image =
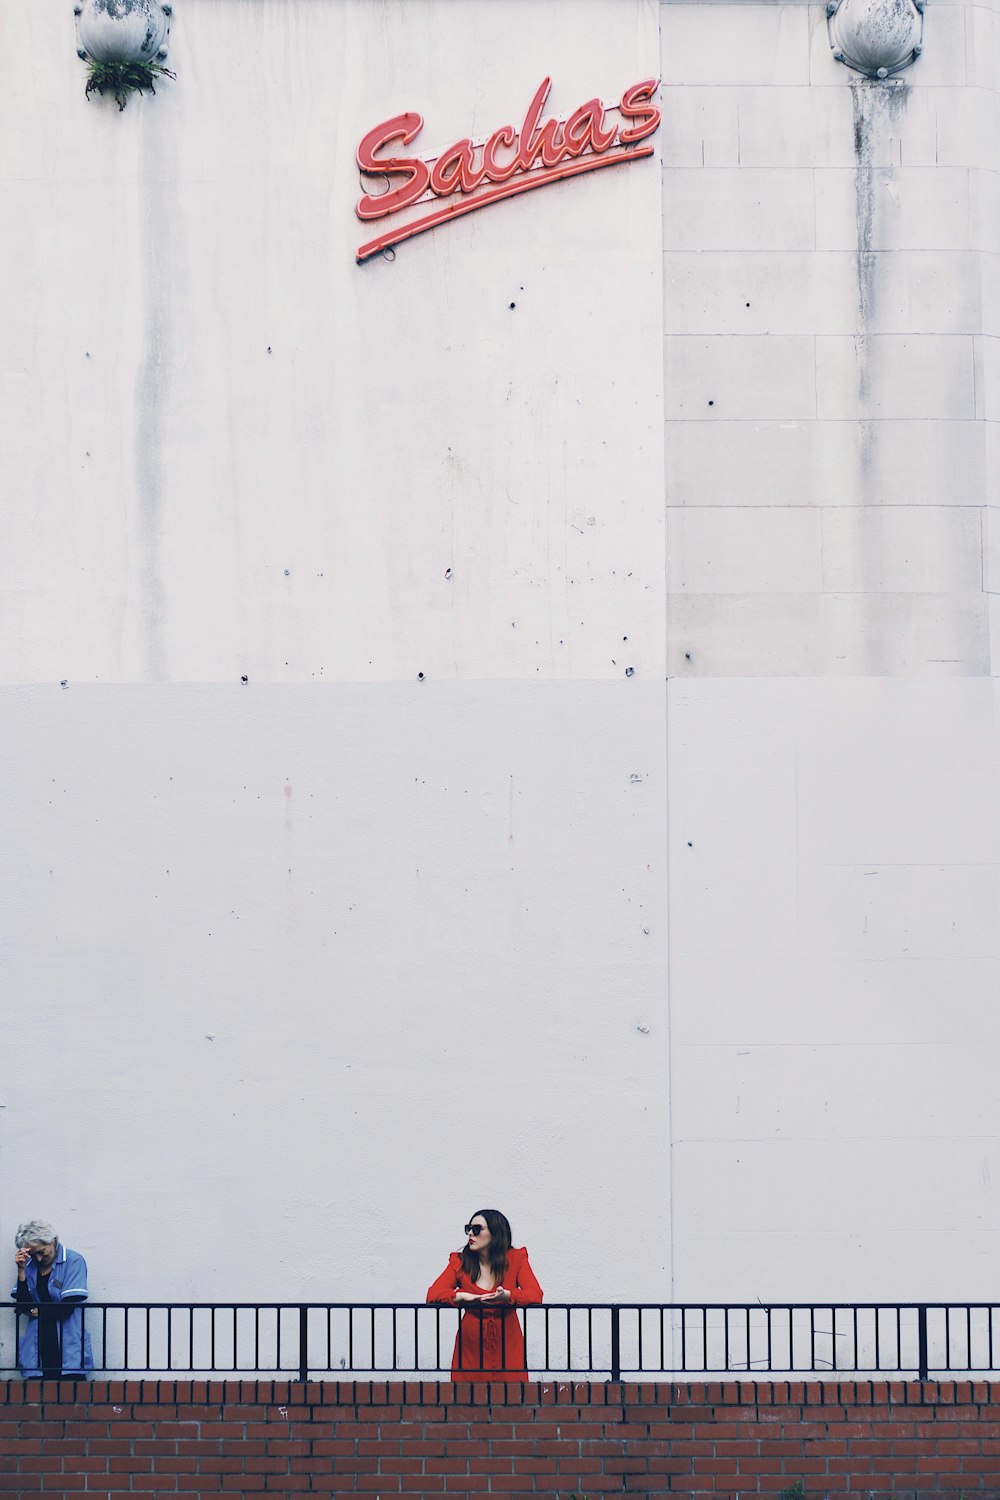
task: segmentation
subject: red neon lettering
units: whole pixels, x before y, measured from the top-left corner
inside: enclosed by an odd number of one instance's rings
[[[484,170],[487,180],[498,183],[505,181],[518,170],[518,159],[516,155],[504,167],[496,164],[496,150],[499,145],[510,149],[518,144],[518,136],[512,125],[504,125],[491,135],[484,146],[483,155]]]
[[[638,123],[620,131],[619,139],[622,144],[629,144],[640,141],[655,132],[661,122],[661,110],[649,102],[658,85],[658,79],[647,79],[633,85],[623,93],[619,107],[621,114],[628,119],[635,119]]]
[[[363,137],[357,149],[357,162],[363,172],[406,175],[407,181],[401,186],[380,195],[365,194],[358,203],[356,213],[363,220],[379,218],[400,210],[418,199],[427,190],[430,174],[427,165],[418,158],[396,157],[376,157],[375,152],[397,140],[409,145],[423,127],[423,117],[415,113],[407,113],[395,117],[375,127]]]
[[[430,190],[440,196],[447,196],[457,190],[467,193],[480,186],[485,176],[484,168],[475,169],[471,139],[465,138],[447,149],[437,160],[430,174]]]
[[[604,129],[605,112],[599,100],[595,98],[586,102],[571,114],[566,123],[563,134],[566,145],[566,154],[573,157],[581,155],[589,146],[599,153],[609,148],[615,140],[616,128]]]
[[[608,122],[606,109],[596,97],[580,105],[564,123],[551,117],[539,124],[552,82],[544,78],[530,101],[520,133],[509,124],[496,129],[483,145],[480,165],[471,138],[462,138],[429,162],[419,158],[380,154],[398,142],[407,146],[423,127],[423,118],[417,113],[402,113],[380,124],[364,136],[357,149],[358,166],[366,173],[404,177],[403,183],[380,195],[364,194],[355,210],[362,220],[380,219],[412,205],[429,192],[438,198],[466,195],[398,228],[389,229],[357,250],[358,261],[449,219],[562,178],[651,155],[653,147],[635,145],[655,132],[661,121],[661,110],[651,102],[658,80],[646,79],[625,89],[617,109],[628,125],[620,129]],[[514,152],[509,161],[497,162],[498,150]],[[484,182],[494,185],[478,192]]]
[[[519,170],[529,171],[539,156],[545,167],[553,168],[566,156],[559,122],[550,119],[539,130],[538,121],[551,87],[551,80],[547,78],[542,81],[529,106],[520,135],[520,142],[516,157]]]

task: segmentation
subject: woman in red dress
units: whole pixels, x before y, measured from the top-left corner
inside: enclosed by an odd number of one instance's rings
[[[486,1209],[475,1212],[465,1227],[466,1243],[462,1250],[451,1254],[447,1268],[428,1289],[427,1302],[464,1308],[452,1360],[452,1379],[482,1381],[493,1379],[524,1383],[528,1379],[524,1338],[515,1307],[542,1303],[543,1293],[531,1269],[526,1249],[512,1247],[509,1221],[496,1209]]]

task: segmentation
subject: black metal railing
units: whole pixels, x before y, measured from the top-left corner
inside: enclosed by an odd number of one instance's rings
[[[499,1364],[483,1355],[483,1338],[460,1343],[457,1379],[486,1367],[497,1380],[528,1371],[533,1379],[633,1380],[668,1377],[798,1378],[857,1375],[925,1379],[948,1375],[1000,1376],[1000,1304],[560,1304],[550,1303],[516,1310],[525,1343],[524,1362],[501,1339]],[[285,1375],[299,1379],[450,1378],[460,1312],[456,1308],[406,1303],[89,1303],[79,1311],[92,1347],[94,1375],[189,1376]],[[17,1369],[16,1347],[28,1313],[12,1304],[0,1321],[0,1375]]]

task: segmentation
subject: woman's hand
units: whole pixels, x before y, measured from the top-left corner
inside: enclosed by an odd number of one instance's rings
[[[477,1302],[482,1299],[475,1294],[457,1290],[454,1294],[454,1299],[455,1303],[472,1302]]]
[[[30,1258],[30,1252],[26,1249],[18,1249],[15,1253],[15,1262],[17,1269],[18,1281],[26,1281],[25,1268]]]
[[[489,1300],[504,1302],[512,1301],[510,1292],[502,1286],[495,1289],[489,1296]]]

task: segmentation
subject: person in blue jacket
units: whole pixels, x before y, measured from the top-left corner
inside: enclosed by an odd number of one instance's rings
[[[30,1220],[20,1225],[15,1236],[17,1283],[12,1293],[19,1315],[20,1335],[17,1359],[24,1378],[41,1376],[48,1379],[85,1379],[93,1364],[90,1335],[85,1331],[82,1305],[88,1298],[86,1261],[80,1254],[62,1245],[52,1225],[42,1220]]]

